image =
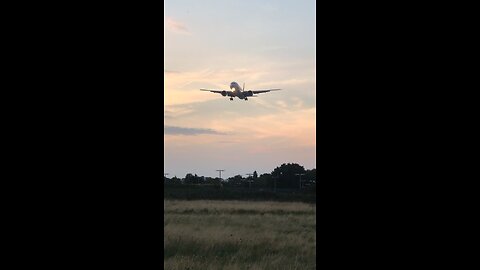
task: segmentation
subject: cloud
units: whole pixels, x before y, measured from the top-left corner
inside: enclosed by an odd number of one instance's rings
[[[174,119],[180,117],[189,115],[196,111],[190,106],[192,105],[182,106],[174,106],[164,105],[164,117],[167,118]]]
[[[209,134],[220,135],[224,135],[224,133],[212,129],[192,128],[188,128],[172,126],[164,126],[164,134],[169,135],[194,135]]]
[[[179,71],[167,70],[165,68],[164,73],[172,74],[176,74],[181,73]]]
[[[165,90],[165,104],[172,105],[188,104],[194,102],[202,102],[214,100],[218,100],[222,96],[199,91],[200,88],[229,90],[228,85],[233,81],[237,81],[241,86],[245,82],[245,89],[252,89],[280,88],[284,91],[262,95],[262,98],[270,100],[270,99],[299,97],[307,103],[315,92],[315,86],[316,82],[315,75],[312,71],[312,64],[301,61],[297,61],[285,63],[269,59],[253,59],[252,57],[241,55],[244,59],[240,59],[238,55],[228,55],[229,61],[215,59],[208,61],[211,66],[207,67],[189,68],[182,66],[180,73],[168,72],[164,72],[165,80],[164,88]],[[230,67],[222,65],[225,62],[241,63],[239,65]],[[174,68],[172,67],[165,71],[177,70],[179,67]],[[219,63],[220,66],[212,65],[211,62]]]
[[[166,23],[167,29],[173,32],[178,33],[189,34],[190,32],[186,26],[182,23],[171,18],[167,18],[166,21]]]

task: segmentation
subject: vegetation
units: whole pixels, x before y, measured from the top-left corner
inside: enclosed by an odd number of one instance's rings
[[[270,173],[266,173],[259,176],[255,170],[249,177],[245,177],[238,175],[229,178],[225,180],[218,178],[214,178],[195,175],[189,173],[182,179],[175,177],[172,178],[164,177],[164,183],[165,187],[176,187],[184,185],[210,185],[222,187],[226,187],[247,188],[256,190],[271,191],[276,191],[280,189],[286,190],[313,191],[316,189],[316,181],[317,173],[316,169],[309,170],[305,170],[305,168],[295,163],[288,163],[276,168]]]
[[[267,201],[295,202],[316,203],[316,197],[315,190],[311,189],[300,192],[297,190],[283,189],[279,189],[275,192],[272,190],[266,190],[254,188],[230,187],[222,187],[215,185],[181,185],[177,186],[164,187],[164,199],[185,200],[239,200],[262,201],[269,200]]]
[[[315,255],[316,227],[315,221],[316,205],[316,169],[306,171],[303,166],[288,163],[275,168],[272,172],[260,175],[255,171],[247,177],[238,175],[225,179],[199,176],[195,174],[188,174],[182,179],[176,177],[164,178],[164,269],[316,269]]]
[[[186,201],[164,200],[164,269],[180,269],[316,269],[315,249],[316,245],[315,220],[316,208],[315,204],[309,204],[294,202],[282,202],[224,201]]]
[[[245,177],[238,175],[229,178],[225,180],[218,178],[205,177],[192,174],[188,174],[182,179],[176,177],[170,178],[164,177],[164,197],[168,199],[175,199],[196,200],[200,199],[221,200],[263,200],[286,201],[298,201],[314,203],[316,200],[316,169],[309,170],[305,170],[304,167],[294,163],[288,163],[276,168],[270,173],[260,175],[255,171],[249,177]]]

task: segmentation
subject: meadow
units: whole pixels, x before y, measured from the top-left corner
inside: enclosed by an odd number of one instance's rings
[[[300,202],[246,201],[194,200],[190,201],[182,200],[164,200],[164,269],[308,269],[316,269],[316,205]]]

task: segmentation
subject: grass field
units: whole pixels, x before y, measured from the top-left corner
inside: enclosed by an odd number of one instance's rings
[[[186,201],[164,200],[164,269],[175,269],[315,269],[316,265],[315,249],[316,245],[316,208],[314,204],[294,202],[205,201]]]

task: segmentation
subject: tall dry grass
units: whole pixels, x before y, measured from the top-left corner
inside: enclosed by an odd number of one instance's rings
[[[163,202],[165,210],[164,223],[164,269],[315,269],[315,243],[316,239],[315,228],[315,205],[300,203],[269,202],[227,201],[168,201]]]

